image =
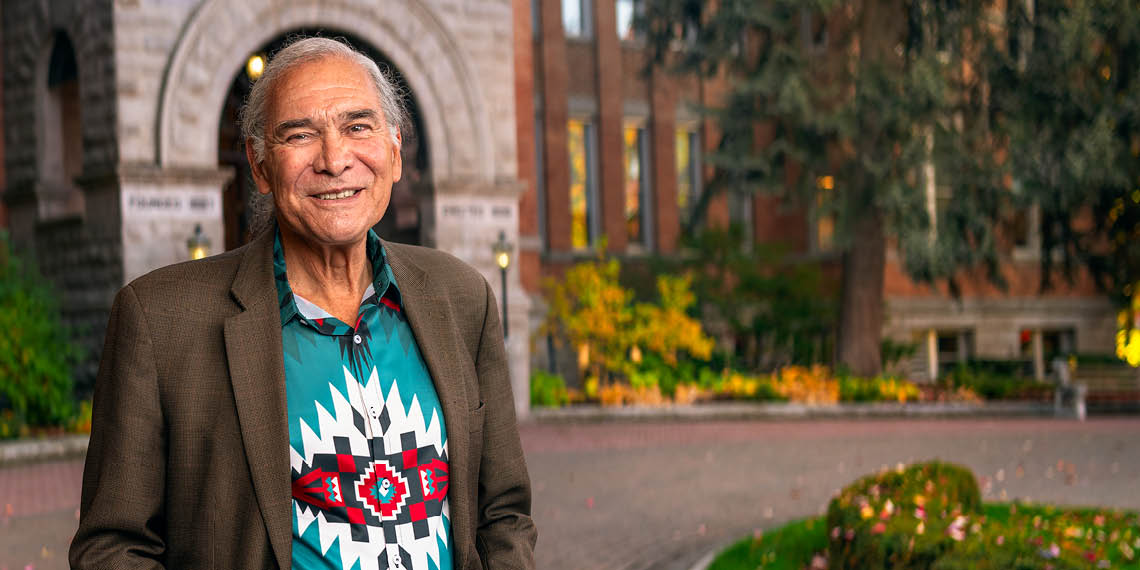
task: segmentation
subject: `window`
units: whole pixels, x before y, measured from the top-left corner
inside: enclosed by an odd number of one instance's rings
[[[940,374],[947,374],[957,367],[959,363],[967,361],[974,355],[974,332],[970,330],[947,331],[941,330],[936,333],[937,362]]]
[[[651,209],[648,204],[649,188],[649,170],[648,166],[649,142],[646,129],[642,126],[630,125],[623,129],[623,156],[625,220],[627,243],[649,247],[648,214]]]
[[[543,137],[544,133],[544,126],[541,109],[536,108],[534,126],[535,166],[534,170],[535,184],[538,212],[538,234],[544,250],[548,247],[547,232],[547,198],[545,194],[545,166]]]
[[[815,205],[813,233],[811,243],[816,252],[828,252],[834,250],[835,246],[836,216],[829,203],[833,197],[835,178],[829,174],[816,178],[817,191]]]
[[[740,227],[743,242],[743,246],[746,251],[750,251],[754,242],[754,225],[753,221],[754,205],[754,195],[745,191],[733,192],[728,194],[730,220],[731,224]]]
[[[616,0],[617,31],[619,39],[626,41],[634,41],[642,38],[642,33],[634,28],[634,21],[644,15],[644,0]]]
[[[701,191],[700,160],[700,147],[698,134],[694,127],[677,128],[675,132],[675,157],[677,188],[677,202],[680,219],[684,225],[692,216]]]
[[[46,82],[37,85],[37,95],[40,100],[40,112],[37,117],[38,171],[41,189],[37,190],[39,202],[39,215],[45,219],[81,214],[84,208],[84,195],[74,184],[75,178],[82,174],[83,152],[80,90],[78,68],[75,49],[67,34],[58,30],[54,35],[46,73]]]
[[[562,0],[562,12],[564,32],[567,37],[589,38],[592,34],[591,21],[592,12],[591,0]]]
[[[568,137],[570,188],[571,246],[575,249],[588,249],[599,234],[596,200],[596,178],[594,174],[596,160],[593,125],[581,120],[569,120],[568,125]]]
[[[536,39],[541,37],[541,27],[542,23],[541,12],[541,0],[530,0],[531,19],[532,37]]]

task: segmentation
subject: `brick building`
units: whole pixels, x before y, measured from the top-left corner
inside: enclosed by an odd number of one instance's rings
[[[610,253],[633,258],[648,253],[676,253],[681,225],[709,172],[701,163],[701,153],[715,146],[715,129],[693,112],[693,104],[715,104],[725,81],[682,79],[656,71],[645,75],[647,51],[629,24],[644,0],[515,0],[516,111],[519,175],[528,184],[520,203],[520,239],[524,286],[533,296],[540,292],[540,275],[555,275],[569,262],[589,256],[594,241],[605,235]],[[929,378],[966,357],[1024,361],[1027,371],[1043,376],[1052,355],[1069,352],[1110,353],[1114,350],[1115,313],[1107,299],[1097,293],[1087,275],[1042,294],[1038,288],[1039,241],[1035,211],[1011,212],[1004,272],[1010,287],[1000,292],[982,277],[964,273],[962,298],[954,299],[943,291],[915,284],[906,277],[896,251],[889,245],[884,290],[887,313],[883,336],[920,347],[914,358],[901,364],[901,371],[916,379]],[[709,210],[709,223],[742,222],[755,240],[784,242],[801,255],[839,269],[839,256],[831,249],[832,224],[763,196],[714,200]],[[540,298],[532,306],[541,310]]]
[[[715,130],[695,113],[691,104],[715,102],[724,82],[683,80],[656,72],[644,74],[645,49],[629,25],[642,0],[393,0],[389,2],[308,0],[85,0],[63,1],[9,0],[0,7],[0,46],[3,210],[14,244],[31,253],[62,292],[64,314],[92,355],[98,354],[113,293],[128,281],[156,267],[190,258],[187,242],[199,225],[215,253],[245,240],[247,172],[233,120],[252,78],[254,59],[270,53],[290,34],[307,31],[345,37],[393,70],[406,89],[416,124],[404,147],[405,178],[394,191],[393,204],[380,229],[386,237],[436,246],[479,267],[502,295],[491,247],[501,231],[516,249],[508,280],[511,359],[518,406],[525,409],[530,363],[528,329],[541,315],[540,280],[588,254],[603,234],[611,252],[632,257],[677,251],[681,228],[708,175],[700,156],[715,144]],[[958,302],[907,281],[892,254],[886,270],[887,336],[924,345],[911,368],[919,378],[946,361],[972,355],[1043,360],[1051,350],[1110,352],[1115,321],[1110,306],[1087,282],[1037,295],[1033,214],[1029,211],[1006,266],[1013,287],[1002,295],[977,279]],[[758,241],[785,241],[805,255],[829,258],[828,227],[769,199],[715,199],[708,210],[711,223],[744,222]],[[79,377],[81,386],[89,385],[96,364],[93,357]]]

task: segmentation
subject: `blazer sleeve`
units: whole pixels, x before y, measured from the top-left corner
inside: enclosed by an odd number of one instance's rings
[[[486,307],[476,363],[480,394],[484,409],[483,450],[480,465],[478,487],[478,520],[476,532],[476,547],[484,568],[526,570],[535,568],[533,551],[537,538],[537,532],[531,517],[531,488],[517,426],[504,341],[495,299],[488,284],[484,281]]]
[[[94,393],[92,431],[83,474],[79,526],[70,548],[69,558],[72,569],[162,568],[164,549],[164,504],[166,440],[155,362],[155,349],[143,309],[133,288],[128,284],[117,295],[112,308]]]

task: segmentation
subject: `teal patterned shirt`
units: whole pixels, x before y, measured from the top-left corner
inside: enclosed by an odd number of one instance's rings
[[[367,239],[367,253],[374,279],[364,294],[355,323],[344,323],[291,291],[279,231],[274,245],[274,266],[281,318],[292,477],[293,535],[292,564],[295,569],[367,570],[372,569],[450,570],[452,566],[448,501],[448,464],[447,437],[440,403],[428,370],[403,312],[399,291],[379,238],[370,230]]]

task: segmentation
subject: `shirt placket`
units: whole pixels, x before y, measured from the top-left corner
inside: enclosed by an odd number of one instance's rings
[[[377,446],[373,443],[378,439],[382,439],[385,435],[380,417],[386,403],[380,390],[379,383],[376,387],[376,394],[372,394],[374,403],[369,403],[365,393],[364,379],[357,379],[357,391],[360,402],[360,409],[367,410],[367,418],[370,458],[373,464],[377,463],[380,459],[377,455]],[[381,527],[385,540],[385,553],[388,559],[390,570],[401,570],[405,567],[400,553],[399,538],[399,531],[395,520],[386,520],[381,516]],[[372,307],[361,307],[362,315],[358,320],[358,324],[375,315]],[[363,339],[356,328],[348,332],[352,336],[352,340],[355,345],[360,346]],[[388,536],[396,537],[395,541],[387,541]],[[396,481],[389,481],[394,486]]]

